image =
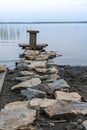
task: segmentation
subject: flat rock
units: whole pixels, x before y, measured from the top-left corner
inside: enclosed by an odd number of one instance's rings
[[[56,67],[52,67],[50,68],[46,69],[48,68],[35,68],[35,71],[39,73],[43,73],[46,74],[44,73],[51,74],[58,74],[58,69]]]
[[[25,127],[30,124],[34,124],[33,123],[35,119],[36,114],[36,110],[29,109],[27,106],[27,102],[21,102],[17,101],[19,102],[14,102],[6,105],[4,109],[1,110],[0,115],[1,113],[0,124],[0,129],[3,130],[17,130],[23,127]]]
[[[36,56],[32,55],[30,55],[26,54],[25,57],[25,59],[30,60],[35,60],[36,58]]]
[[[24,52],[25,56],[26,59],[31,60],[40,60],[38,61],[44,60],[48,60],[48,58],[52,57],[56,57],[54,55],[56,54],[53,52],[48,52],[44,51],[46,52],[42,52],[38,53],[40,52],[36,50],[36,51],[29,50]]]
[[[68,105],[71,109],[75,111],[75,113],[85,115],[87,115],[87,103],[85,102],[72,102],[68,104]]]
[[[40,61],[44,60],[48,60],[49,56],[50,55],[38,55],[38,57],[37,55],[35,60]]]
[[[53,104],[57,103],[57,100],[53,99],[49,99],[47,98],[43,99],[39,98],[35,98],[31,100],[30,100],[29,104],[30,102],[30,107],[37,107],[38,106],[42,108],[45,108],[51,105],[55,105]]]
[[[47,51],[43,52],[40,52],[40,54],[45,55],[49,55],[49,58],[53,58],[56,57],[56,52],[52,51]]]
[[[48,77],[44,82],[48,83],[46,82],[50,83],[48,82],[53,82],[60,78],[60,76],[56,74],[50,74],[49,76],[48,74]]]
[[[87,120],[84,120],[86,121],[82,121],[84,122],[82,123],[85,129],[86,130],[87,130]]]
[[[24,62],[23,63],[21,62],[17,64],[16,67],[18,70],[22,71],[29,70],[28,64]]]
[[[48,72],[48,69],[44,68],[35,68],[35,71],[39,73],[44,73],[44,74]]]
[[[24,81],[28,80],[32,78],[31,76],[23,76],[19,77],[15,77],[15,80],[23,82]]]
[[[74,113],[70,107],[69,107],[63,102],[58,101],[58,102],[45,108],[44,107],[44,112],[51,118],[59,118],[60,117],[65,119],[65,117],[69,118],[67,117],[73,117],[71,116],[75,114]]]
[[[45,68],[46,66],[47,61],[35,61],[31,62],[31,64],[27,66],[31,69],[34,69],[38,67],[39,68],[40,67],[41,68]]]
[[[36,97],[41,98],[46,98],[47,96],[46,92],[41,91],[33,89],[27,88],[26,90],[22,90],[21,93],[23,95],[27,97],[27,99],[31,99]]]
[[[20,71],[20,74],[24,76],[28,76],[29,75],[30,76],[34,74],[34,72],[32,71]]]
[[[25,55],[34,56],[38,55],[40,52],[39,50],[26,50],[24,53]]]
[[[51,94],[53,94],[55,90],[58,90],[69,89],[69,87],[70,87],[64,79],[59,79],[53,82],[48,84],[47,91],[50,95]],[[49,92],[50,89],[50,93]]]
[[[18,107],[17,108],[19,107],[20,109],[21,107],[28,108],[28,103],[30,102],[26,101],[16,101],[18,102],[13,102],[6,104],[4,108],[7,109],[11,108],[9,109],[14,108]],[[2,110],[3,110],[3,109],[2,108]]]
[[[25,81],[13,86],[11,89],[12,90],[23,88],[27,88],[36,86],[40,84],[41,82],[42,81],[38,78],[33,78],[29,80],[27,80]]]
[[[0,73],[6,71],[7,67],[6,69],[6,65],[2,65],[4,66],[0,66]]]
[[[54,94],[56,99],[66,101],[73,101],[77,102],[81,101],[81,96],[76,92],[71,92],[71,93],[60,91],[55,91],[55,93]]]

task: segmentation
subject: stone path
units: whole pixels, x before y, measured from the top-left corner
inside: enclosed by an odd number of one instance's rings
[[[18,80],[20,83],[16,85],[12,86],[11,90],[13,91],[19,89],[20,91],[19,95],[20,94],[24,95],[26,97],[26,101],[16,102],[10,103],[5,106],[6,107],[2,109],[0,113],[1,114],[0,123],[0,129],[3,130],[16,130],[20,129],[25,130],[27,126],[28,127],[29,127],[34,124],[34,122],[39,115],[39,114],[43,110],[46,116],[47,114],[48,118],[51,118],[55,119],[62,118],[63,120],[67,120],[65,119],[75,116],[79,115],[77,114],[87,115],[87,102],[82,101],[82,97],[76,92],[70,92],[69,89],[70,87],[66,81],[59,76],[58,68],[57,66],[51,59],[55,58],[57,54],[55,52],[51,51],[25,50],[24,52],[24,56],[20,61],[16,63],[16,66],[19,72],[20,72],[20,76],[16,77],[15,76],[15,80]],[[44,92],[37,89],[39,85],[42,85],[43,83],[46,85],[42,86],[46,88],[46,91]],[[82,125],[80,126],[81,130],[83,130],[83,127],[87,129],[87,121],[84,121]],[[53,99],[49,99],[48,96],[49,95],[53,95],[54,98]],[[77,130],[77,125],[76,128]]]

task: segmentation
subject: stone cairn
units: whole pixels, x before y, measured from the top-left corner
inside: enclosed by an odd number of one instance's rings
[[[59,55],[55,53],[57,52],[42,50],[44,49],[42,48],[47,46],[47,44],[41,46],[36,44],[36,33],[38,33],[38,31],[27,31],[30,32],[30,44],[28,45],[18,45],[20,46],[24,48],[25,48],[23,55],[19,62],[16,63],[16,67],[20,73],[20,76],[16,77],[15,79],[21,82],[15,85],[11,88],[12,91],[16,90],[20,90],[20,94],[27,98],[26,99],[25,101],[21,101],[13,102],[8,104],[2,109],[1,110],[0,115],[1,113],[0,124],[0,130],[28,130],[26,129],[33,130],[38,130],[40,125],[47,125],[51,127],[55,126],[55,123],[60,122],[65,122],[71,117],[77,116],[79,114],[83,115],[87,115],[87,104],[86,102],[82,102],[82,97],[76,92],[70,92],[70,87],[65,80],[60,78],[58,70],[58,65],[53,62],[52,59]],[[83,121],[80,119],[76,121],[78,122],[71,122],[71,127],[70,129],[78,130],[87,130],[87,120]],[[44,124],[40,114],[42,110],[45,114],[46,117],[47,115],[50,120],[48,123],[46,120]],[[41,121],[40,124],[39,124],[35,126],[34,123],[37,119]],[[69,129],[68,127],[67,130],[69,130]]]

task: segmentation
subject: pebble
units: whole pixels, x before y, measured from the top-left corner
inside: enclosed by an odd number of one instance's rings
[[[78,125],[78,123],[76,122],[70,122],[71,125],[74,130]]]
[[[81,124],[77,126],[77,130],[83,130],[83,124],[82,126]]]
[[[82,119],[78,119],[77,122],[79,124],[83,123],[82,122]]]

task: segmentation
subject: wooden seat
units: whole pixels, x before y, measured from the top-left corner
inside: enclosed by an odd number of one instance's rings
[[[45,47],[49,45],[47,44],[36,44],[37,38],[37,33],[39,33],[39,31],[29,30],[27,30],[27,33],[29,33],[29,44],[19,44],[19,47],[22,47],[22,49],[26,49],[24,48],[29,47],[30,50],[37,50],[35,49],[39,50],[43,49]]]
[[[43,49],[45,47],[49,45],[47,44],[37,44],[36,47],[37,50]],[[31,46],[28,44],[19,44],[19,47],[22,47],[22,49],[26,49],[24,48],[29,47]]]

